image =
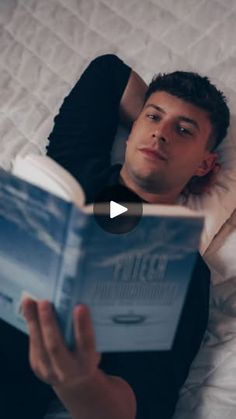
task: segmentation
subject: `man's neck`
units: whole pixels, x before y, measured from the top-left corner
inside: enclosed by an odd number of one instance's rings
[[[126,175],[125,171],[121,171],[119,180],[121,184],[122,184],[134,192],[142,199],[148,203],[154,204],[175,205],[176,205],[180,195],[180,193],[173,192],[167,193],[158,194],[156,193],[152,193],[145,190],[128,177]]]

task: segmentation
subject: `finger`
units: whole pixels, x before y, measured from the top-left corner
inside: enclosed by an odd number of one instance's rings
[[[49,358],[56,369],[60,369],[60,365],[67,363],[70,355],[69,351],[66,347],[54,311],[51,303],[45,300],[38,302],[38,309],[39,317],[41,328],[43,341]]]
[[[37,360],[42,360],[46,363],[49,363],[44,346],[43,341],[40,324],[37,307],[37,302],[27,297],[22,303],[22,307],[24,316],[25,317],[30,339],[30,361],[33,368]]]
[[[30,343],[34,351],[38,351],[43,346],[43,342],[42,337],[40,326],[37,309],[37,302],[31,299],[27,298],[22,302],[22,307],[28,330],[30,338]]]
[[[74,312],[74,331],[76,343],[76,347],[79,351],[83,351],[86,353],[92,351],[96,352],[96,344],[95,335],[93,327],[89,308],[84,305],[80,305],[75,307]]]

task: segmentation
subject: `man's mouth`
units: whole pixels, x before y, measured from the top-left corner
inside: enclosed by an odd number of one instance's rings
[[[165,161],[167,160],[167,156],[162,152],[161,152],[158,150],[151,148],[145,147],[141,147],[143,148],[139,148],[139,152],[140,151],[147,157],[153,160],[161,160]]]

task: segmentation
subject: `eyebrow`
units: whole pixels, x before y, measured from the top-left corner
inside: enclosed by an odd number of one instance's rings
[[[197,122],[197,121],[191,118],[187,117],[183,115],[179,115],[178,118],[179,120],[192,124],[199,132],[200,130],[199,126]],[[166,114],[165,110],[159,106],[154,104],[148,104],[143,108],[145,109],[149,107],[151,107],[155,109],[164,114]]]

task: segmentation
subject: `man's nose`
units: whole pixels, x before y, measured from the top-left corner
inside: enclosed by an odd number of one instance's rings
[[[169,143],[169,141],[167,133],[163,132],[163,130],[156,129],[152,134],[152,138],[156,140],[157,141],[159,141],[165,143]]]
[[[163,117],[158,123],[158,124],[153,125],[152,129],[153,129],[152,135],[153,139],[155,139],[163,143],[169,143],[171,131],[171,126],[170,121],[166,120],[165,121]]]

